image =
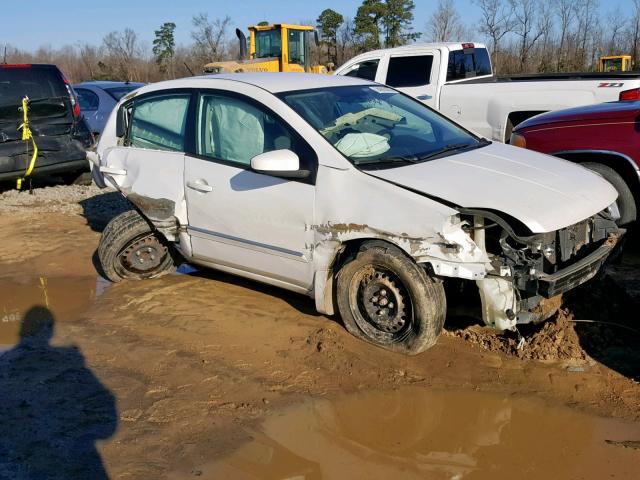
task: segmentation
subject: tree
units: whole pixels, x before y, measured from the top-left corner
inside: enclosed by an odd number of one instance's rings
[[[195,53],[201,63],[205,63],[222,60],[225,55],[225,44],[227,29],[231,22],[230,16],[226,16],[222,19],[217,19],[210,21],[206,13],[201,13],[193,17],[192,22],[194,29],[190,34],[195,43],[194,45]]]
[[[440,0],[437,9],[432,15],[427,23],[427,31],[431,41],[438,42],[457,41],[461,40],[462,34],[464,28],[461,22],[460,17],[454,5],[453,0]]]
[[[513,10],[515,24],[514,25],[514,33],[520,37],[519,45],[520,71],[524,71],[528,62],[530,53],[542,34],[540,31],[535,29],[535,25],[537,20],[536,10],[537,4],[536,0],[509,0],[511,6]]]
[[[385,13],[386,7],[382,0],[364,0],[362,4],[358,9],[354,21],[354,32],[358,38],[358,47],[361,52],[381,48],[380,38],[382,27],[382,20]]]
[[[513,11],[511,7],[502,0],[475,0],[481,11],[482,18],[479,30],[490,39],[489,43],[492,57],[494,64],[498,64],[499,45],[502,38],[513,30]]]
[[[327,60],[335,65],[337,64],[338,50],[338,30],[344,22],[344,17],[339,13],[331,9],[324,9],[316,21],[322,36],[323,42],[327,48]]]
[[[557,54],[557,62],[556,67],[558,71],[564,70],[566,66],[568,54],[566,53],[569,33],[573,19],[572,9],[574,0],[556,0],[555,7],[555,13],[560,23],[560,28],[559,35],[560,39],[559,48]]]
[[[103,44],[107,54],[110,58],[101,63],[107,68],[100,68],[104,71],[117,76],[120,80],[128,80],[135,81],[139,80],[135,66],[135,60],[139,59],[142,55],[142,48],[139,43],[138,35],[130,28],[126,28],[123,32],[114,31],[105,36],[103,40]]]
[[[421,33],[411,33],[411,24],[414,18],[413,13],[415,6],[413,0],[386,0],[384,11],[382,18],[382,23],[385,29],[385,46],[390,48],[398,46],[414,40],[420,37]]]
[[[166,22],[161,25],[160,29],[155,31],[155,38],[153,41],[153,52],[155,61],[162,73],[166,73],[170,69],[171,76],[173,76],[173,59],[175,52],[175,42],[174,33],[176,26],[176,24],[172,22]]]

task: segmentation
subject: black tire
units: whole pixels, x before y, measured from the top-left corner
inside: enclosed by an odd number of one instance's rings
[[[174,253],[171,246],[154,230],[146,219],[137,210],[130,210],[119,215],[112,219],[104,230],[98,248],[98,257],[103,270],[107,278],[113,282],[118,282],[123,279],[136,279],[136,280],[159,277],[175,270]]]
[[[362,245],[356,256],[338,271],[336,297],[338,310],[347,330],[355,336],[385,349],[414,356],[434,345],[443,328],[446,312],[446,301],[443,285],[429,276],[424,268],[417,264],[396,247],[382,242],[368,242]]]
[[[618,198],[616,201],[620,214],[620,218],[617,222],[618,225],[625,225],[634,222],[637,216],[637,211],[635,199],[631,190],[623,178],[613,169],[603,164],[594,162],[585,162],[580,164],[599,174],[613,186],[618,193]]]
[[[75,185],[88,186],[92,184],[92,179],[91,172],[84,171],[79,171],[68,173],[63,174],[62,178],[65,184],[70,185]]]

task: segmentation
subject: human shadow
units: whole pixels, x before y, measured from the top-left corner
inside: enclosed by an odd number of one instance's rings
[[[56,347],[49,344],[53,335],[55,318],[46,307],[35,306],[26,313],[22,320],[19,344],[0,356],[0,478],[53,480],[60,479],[108,479],[95,441],[111,437],[117,428],[117,411],[114,397],[86,366],[81,352],[77,346]]]

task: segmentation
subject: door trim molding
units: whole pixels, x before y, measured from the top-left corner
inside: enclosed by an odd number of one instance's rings
[[[285,258],[306,263],[310,262],[303,253],[276,246],[234,236],[197,227],[187,226],[187,232],[195,236],[228,244],[275,255]]]

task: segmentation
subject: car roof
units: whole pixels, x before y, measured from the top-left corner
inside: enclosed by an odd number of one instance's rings
[[[345,86],[368,85],[377,85],[373,82],[354,77],[304,73],[277,73],[261,72],[259,73],[234,73],[206,75],[160,82],[143,87],[136,92],[138,94],[172,88],[215,88],[216,83],[227,81],[239,82],[252,85],[273,93]]]
[[[109,88],[125,86],[139,87],[145,85],[145,83],[135,82],[111,81],[88,81],[75,84],[74,83],[74,87],[85,86],[93,86],[101,88]]]

